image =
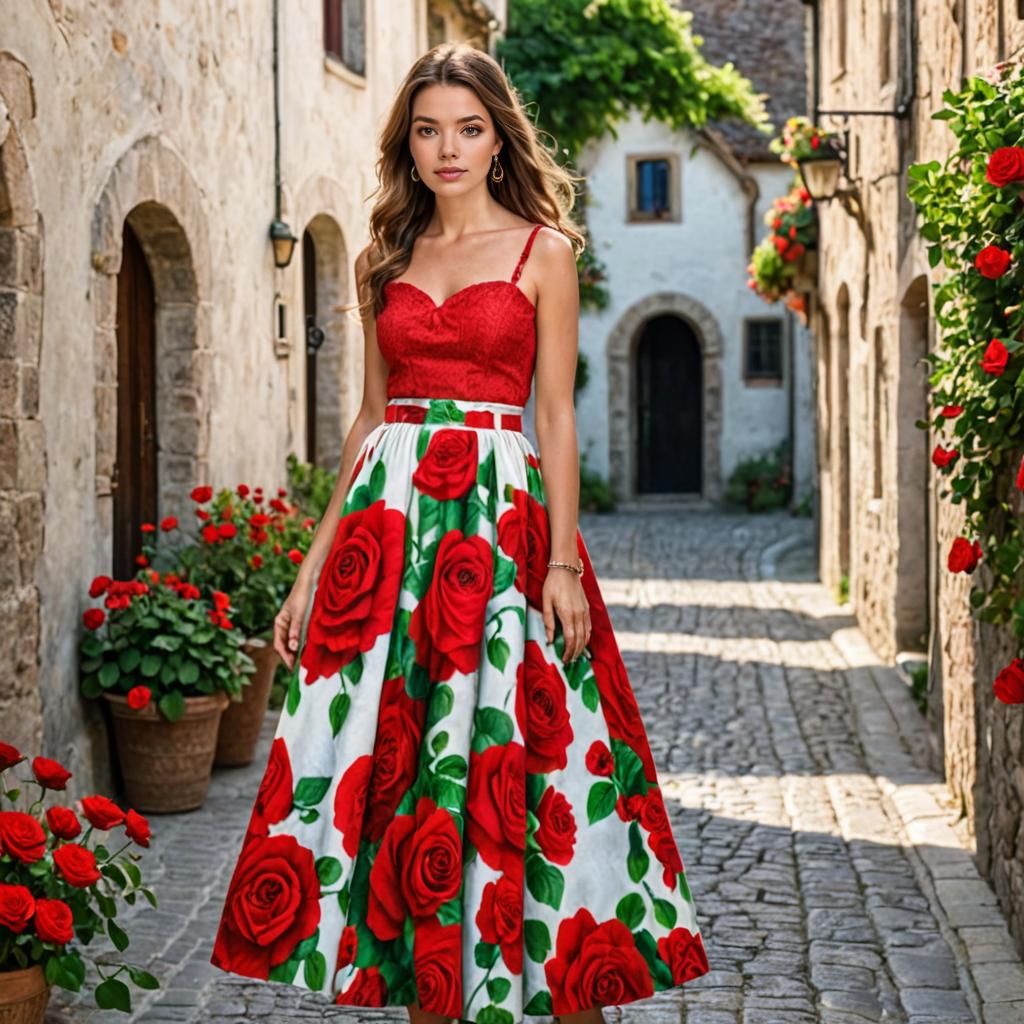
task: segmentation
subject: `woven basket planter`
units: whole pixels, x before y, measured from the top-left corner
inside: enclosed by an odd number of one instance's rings
[[[42,1024],[50,997],[51,985],[46,981],[42,966],[37,964],[24,969],[0,972],[0,1024]]]
[[[220,720],[214,767],[236,767],[252,763],[267,708],[276,668],[280,658],[270,641],[251,637],[243,647],[256,664],[256,670],[250,681],[241,688],[241,700],[231,700]]]

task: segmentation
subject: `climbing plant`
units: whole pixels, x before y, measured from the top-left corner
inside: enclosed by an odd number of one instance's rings
[[[1019,63],[1002,63],[989,76],[968,78],[960,91],[947,90],[935,119],[946,121],[957,142],[946,161],[921,162],[910,167],[908,195],[917,205],[932,267],[943,266],[942,280],[935,285],[934,308],[943,343],[928,357],[935,412],[930,421],[919,421],[921,429],[935,428],[941,438],[931,456],[946,484],[942,496],[965,508],[965,535],[955,539],[947,555],[948,571],[973,574],[982,561],[989,571],[973,581],[969,602],[980,620],[1011,628],[1019,644],[1024,647],[1024,535],[1021,520],[1024,479],[1024,356],[1021,337],[1024,326],[1024,133],[1024,74]],[[1024,661],[1019,657],[999,673],[994,683],[995,696],[1007,703],[1024,703]]]

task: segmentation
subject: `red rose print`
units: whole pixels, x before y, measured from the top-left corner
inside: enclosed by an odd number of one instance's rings
[[[382,499],[362,510],[355,510],[340,518],[332,545],[318,578],[301,664],[307,669],[306,684],[334,674],[361,652],[369,651],[379,636],[390,630],[400,587],[404,558],[405,517],[400,511],[386,508]]]
[[[376,966],[370,966],[357,971],[354,979],[347,989],[337,995],[335,1002],[338,1005],[348,1005],[381,1007],[386,1005],[387,995],[387,988],[385,980]]]
[[[525,722],[520,719],[519,727],[525,738],[527,772],[538,773],[564,769],[567,764],[567,747],[572,741],[573,733],[566,704],[566,683],[557,666],[547,661],[540,643],[531,640],[526,643],[524,659],[517,668],[517,696],[516,711],[525,713]],[[524,694],[521,703],[517,697],[520,691]]]
[[[100,830],[108,830],[122,823],[124,819],[124,811],[107,797],[99,795],[82,798],[82,812],[91,825]]]
[[[419,1005],[425,1011],[439,1014],[451,1018],[459,1018],[462,1006],[461,969],[461,926],[457,923],[442,925],[433,917],[416,926],[414,941],[414,967]]]
[[[404,844],[415,828],[415,819],[413,815],[402,815],[393,819],[386,830],[370,871],[369,896],[366,919],[367,926],[376,937],[384,941],[395,938],[402,933],[407,911],[401,888],[403,865],[401,856]]]
[[[648,832],[667,830],[671,828],[664,803],[663,797],[659,788],[655,786],[649,789],[643,799],[639,817],[641,827]]]
[[[675,889],[677,882],[677,876],[683,869],[683,864],[671,830],[667,827],[651,832],[648,836],[648,844],[656,857],[663,867],[663,881],[668,888]]]
[[[412,613],[409,624],[409,635],[415,643],[417,662],[427,668],[432,681],[448,680],[455,672],[471,673],[478,668],[481,652],[481,637],[486,606],[492,592],[494,555],[490,545],[481,535],[464,537],[459,529],[451,529],[440,539],[429,589]]]
[[[623,821],[629,821],[639,819],[645,802],[645,798],[637,793],[627,797],[623,794],[620,794],[616,802],[616,812]]]
[[[413,486],[439,501],[462,498],[476,481],[478,466],[478,431],[458,428],[437,429],[432,433],[427,449],[412,476]]]
[[[59,872],[70,885],[80,888],[86,888],[98,881],[101,875],[96,866],[95,854],[89,849],[76,843],[64,843],[53,850],[53,860]]]
[[[489,882],[485,885],[475,921],[483,941],[500,945],[502,957],[508,970],[514,974],[522,974],[523,934],[523,880],[521,870],[518,877],[503,875],[496,881]]]
[[[35,905],[35,933],[42,942],[50,942],[62,945],[71,941],[74,936],[72,911],[68,904],[59,899],[38,899]]]
[[[381,837],[403,796],[416,777],[420,743],[426,709],[426,702],[411,699],[406,692],[404,676],[396,676],[383,684],[373,759],[373,769],[363,834],[372,842]]]
[[[934,465],[940,468],[947,468],[959,455],[958,450],[952,449],[948,450],[939,445],[934,449],[931,459]]]
[[[998,339],[992,339],[987,347],[983,357],[982,364],[983,369],[986,373],[996,376],[1000,376],[1005,372],[1009,358],[1009,352],[1005,345]]]
[[[553,786],[548,786],[539,802],[536,813],[539,823],[535,836],[545,858],[555,864],[566,865],[572,861],[577,829],[572,807],[564,795],[556,791]]]
[[[1007,270],[1011,261],[1011,256],[1009,252],[994,245],[990,245],[983,248],[977,255],[975,259],[975,266],[983,276],[993,279],[1001,277]]]
[[[72,777],[72,773],[55,760],[39,756],[33,759],[32,764],[33,773],[38,782],[47,789],[62,790],[66,788],[67,781]]]
[[[142,815],[130,808],[126,813],[125,824],[126,833],[131,840],[138,845],[145,847],[150,846],[151,832],[148,820]]]
[[[25,885],[0,883],[0,924],[16,933],[20,933],[24,931],[35,912],[36,902],[30,890]]]
[[[1016,658],[1008,666],[999,672],[993,686],[994,693],[997,699],[1006,704],[1019,704],[1024,703],[1024,660]]]
[[[44,854],[46,835],[36,818],[24,812],[14,811],[0,812],[0,851],[23,863],[32,863],[40,859]]]
[[[599,638],[591,665],[598,688],[599,696],[611,736],[623,741],[635,751],[644,765],[644,774],[648,781],[656,781],[656,770],[644,732],[642,719],[621,658],[615,650],[603,638]],[[594,646],[594,634],[598,630],[594,625],[590,645]]]
[[[947,560],[947,564],[950,571],[956,573],[960,572],[971,573],[975,570],[982,555],[980,543],[976,541],[972,543],[964,537],[957,537],[952,543]]]
[[[667,936],[658,939],[658,954],[669,967],[675,984],[681,984],[707,973],[710,969],[702,939],[699,933],[692,933],[684,927],[675,927]]]
[[[278,735],[272,743],[266,767],[254,804],[247,829],[254,834],[269,835],[269,825],[282,821],[291,812],[293,805],[294,784],[289,754],[285,740]]]
[[[587,752],[585,761],[588,771],[595,775],[607,777],[614,773],[614,758],[607,745],[602,740],[596,740],[591,745]]]
[[[521,865],[525,844],[526,820],[525,785],[525,749],[520,743],[511,742],[503,745],[493,745],[481,752],[471,751],[468,779],[465,823],[466,835],[487,865],[512,876]]]
[[[350,924],[343,928],[339,941],[336,963],[336,969],[352,964],[356,956],[358,945],[358,936],[356,928]]]
[[[515,587],[524,594],[529,604],[540,611],[543,605],[543,586],[547,573],[547,563],[550,553],[550,527],[547,508],[525,490],[517,489],[512,495],[513,507],[505,512],[498,521],[497,535],[499,546],[516,564]]]
[[[995,149],[988,158],[986,170],[986,180],[997,187],[1001,187],[1024,178],[1024,148],[1016,146],[1003,146]]]
[[[620,920],[614,919],[598,924],[588,909],[582,907],[575,915],[560,922],[557,935],[555,955],[544,964],[545,972],[552,999],[552,1012],[556,1015],[572,1013],[596,1006],[621,1004],[653,994],[653,983],[648,966],[636,947],[631,932]]]
[[[73,810],[69,808],[60,806],[54,806],[47,809],[46,814],[47,823],[52,833],[60,839],[72,839],[82,831],[81,823]]]
[[[334,826],[342,836],[342,848],[349,857],[356,857],[361,838],[367,794],[373,767],[373,758],[369,753],[356,758],[344,773],[335,791],[334,808]]]
[[[271,968],[287,959],[297,944],[314,933],[320,922],[320,887],[312,851],[300,845],[293,836],[283,834],[265,837],[251,835],[245,842],[229,887],[211,961],[217,967],[267,981]]]

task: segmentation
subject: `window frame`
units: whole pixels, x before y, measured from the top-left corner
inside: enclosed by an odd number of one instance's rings
[[[626,219],[628,223],[658,224],[663,223],[679,223],[682,219],[681,192],[681,161],[677,152],[667,150],[627,154],[626,181]],[[669,205],[665,215],[659,216],[637,208],[638,164],[649,161],[663,161],[667,163],[668,183],[667,189]]]
[[[786,329],[786,321],[784,317],[764,316],[752,316],[743,318],[742,370],[744,383],[748,386],[757,387],[782,387],[785,381],[786,371],[785,349]],[[751,326],[764,324],[778,325],[778,375],[764,373],[752,374],[750,358],[751,352]]]

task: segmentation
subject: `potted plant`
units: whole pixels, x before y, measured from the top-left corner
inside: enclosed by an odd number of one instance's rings
[[[796,170],[798,163],[816,160],[835,160],[839,139],[837,134],[814,124],[805,116],[793,116],[786,121],[781,135],[773,139],[769,145],[772,151],[778,154],[781,161],[790,165]]]
[[[234,490],[224,489],[215,495],[211,486],[196,487],[191,493],[200,527],[197,542],[178,551],[177,560],[189,580],[201,588],[230,594],[233,622],[245,637],[243,648],[256,665],[252,679],[227,706],[220,723],[214,762],[215,766],[239,766],[252,762],[279,658],[273,646],[273,619],[290,590],[311,541],[315,520],[302,514],[297,505],[286,502],[287,490],[279,489],[276,497],[267,500],[262,489],[240,484]]]
[[[109,704],[128,801],[143,810],[162,813],[194,809],[202,804],[208,787],[220,717],[231,696],[238,694],[246,675],[254,670],[253,660],[242,649],[244,638],[229,619],[230,597],[216,590],[207,599],[198,587],[174,574],[144,568],[134,579],[120,581],[97,575],[88,589],[91,598],[103,598],[104,608],[90,608],[83,613],[85,631],[80,641],[82,694],[90,698],[103,697]]]
[[[78,810],[56,803],[43,809],[48,793],[64,790],[71,775],[59,762],[40,756],[31,761],[32,777],[11,778],[15,767],[28,759],[13,745],[0,741],[0,1020],[8,1024],[42,1024],[53,984],[77,992],[85,981],[86,966],[82,948],[99,935],[107,935],[119,953],[129,947],[129,934],[115,921],[119,899],[133,905],[140,893],[156,908],[155,894],[143,884],[135,846],[149,847],[151,834],[147,820],[133,809],[125,811],[102,794],[80,800]],[[101,980],[93,995],[98,1007],[131,1013],[131,993],[121,974],[143,989],[158,989],[158,979],[137,964],[90,958]],[[112,852],[92,834],[123,828],[127,841]],[[16,808],[27,803],[28,788],[37,786],[40,793],[25,811]],[[85,830],[78,814],[87,819]]]
[[[817,265],[817,229],[812,200],[806,189],[795,181],[788,193],[774,200],[764,219],[771,230],[755,249],[748,267],[748,285],[767,301],[772,303],[785,298],[787,306],[798,312],[800,304],[792,297],[797,293],[813,290],[816,285]]]

